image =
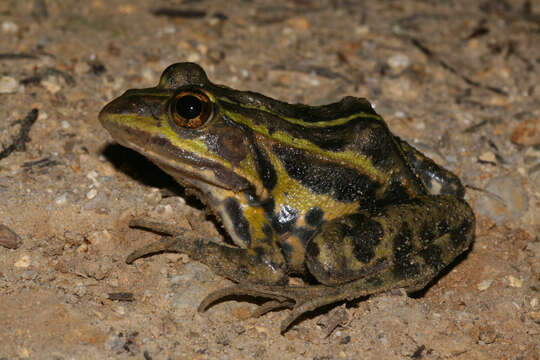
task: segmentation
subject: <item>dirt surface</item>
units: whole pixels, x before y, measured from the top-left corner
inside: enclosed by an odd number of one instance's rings
[[[540,185],[540,1],[344,1],[182,1],[100,0],[27,1],[3,0],[0,4],[0,354],[0,359],[69,359],[90,358],[201,359],[539,359],[540,350]],[[155,234],[127,227],[128,220],[140,215],[182,223],[207,236],[222,236],[211,218],[206,218],[203,207],[140,155],[114,144],[96,118],[101,106],[127,89],[154,86],[163,68],[180,60],[201,63],[212,81],[240,89],[248,89],[290,102],[324,104],[349,95],[369,98],[393,131],[460,176],[468,187],[466,197],[477,214],[476,239],[471,251],[460,258],[425,291],[411,298],[397,291],[326,308],[304,317],[282,336],[278,327],[288,310],[272,312],[256,319],[249,317],[256,304],[238,299],[217,304],[204,313],[196,313],[198,302],[210,292],[231,283],[181,254],[162,254],[125,264],[129,252],[158,238]],[[163,189],[176,191],[178,196],[166,196]]]

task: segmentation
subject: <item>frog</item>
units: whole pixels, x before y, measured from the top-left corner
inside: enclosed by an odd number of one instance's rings
[[[468,250],[474,238],[475,215],[464,198],[465,188],[458,177],[391,132],[387,124],[365,98],[347,96],[336,102],[319,106],[286,103],[255,92],[238,90],[211,82],[202,67],[194,63],[174,63],[164,70],[156,87],[129,90],[103,107],[98,119],[115,141],[142,154],[199,198],[209,212],[213,214],[230,238],[230,243],[206,236],[171,222],[163,222],[142,218],[134,218],[129,225],[162,234],[160,239],[132,252],[125,260],[130,264],[139,258],[161,252],[179,252],[206,265],[215,273],[231,280],[233,285],[214,291],[202,300],[198,310],[202,312],[215,303],[234,297],[251,297],[265,300],[251,315],[255,317],[276,310],[291,309],[279,328],[283,334],[301,315],[323,307],[397,289],[412,293],[423,289],[461,254]]]

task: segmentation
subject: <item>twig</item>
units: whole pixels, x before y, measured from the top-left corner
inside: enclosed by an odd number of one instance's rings
[[[21,126],[17,135],[13,140],[11,144],[4,148],[0,152],[0,159],[6,158],[8,156],[13,152],[18,151],[25,151],[27,142],[31,141],[28,135],[31,128],[37,119],[38,115],[38,109],[32,109],[26,116],[25,118],[16,121],[15,123],[20,123]]]

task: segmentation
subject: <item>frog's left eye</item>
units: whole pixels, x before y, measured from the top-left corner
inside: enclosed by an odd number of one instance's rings
[[[175,96],[171,104],[171,111],[173,119],[176,125],[188,128],[196,128],[204,124],[212,115],[212,103],[206,94],[196,91],[183,91]]]

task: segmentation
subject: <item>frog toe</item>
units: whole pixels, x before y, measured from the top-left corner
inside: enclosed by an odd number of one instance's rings
[[[174,237],[166,236],[162,236],[159,240],[137,249],[129,254],[126,259],[126,264],[132,264],[136,260],[142,257],[160,252],[169,251],[174,251],[177,241]]]
[[[201,302],[198,308],[198,312],[204,312],[213,304],[221,300],[232,297],[244,296],[274,299],[268,303],[278,303],[282,306],[271,306],[268,310],[260,312],[255,311],[257,317],[265,313],[274,309],[293,306],[289,303],[292,303],[291,299],[285,296],[279,294],[267,292],[261,288],[255,289],[251,287],[247,287],[240,285],[236,285],[234,286],[228,287],[214,291],[205,297]],[[263,307],[267,304],[261,306]]]
[[[169,223],[152,220],[145,218],[133,218],[129,223],[130,228],[140,228],[148,230],[157,233],[168,235],[181,235],[190,230],[186,228],[177,225],[173,223]]]

